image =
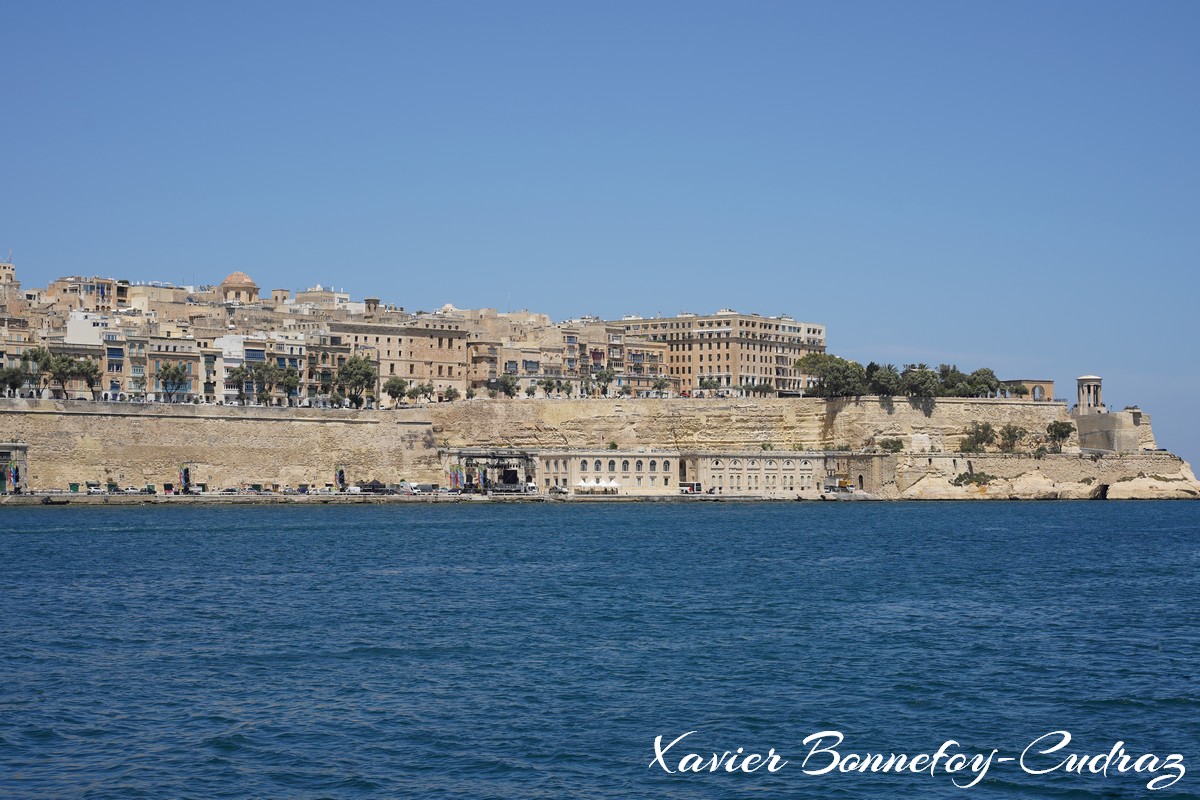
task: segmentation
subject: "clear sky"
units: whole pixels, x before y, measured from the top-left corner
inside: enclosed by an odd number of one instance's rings
[[[1152,414],[1160,443],[1195,461],[1200,457],[1195,339],[1200,262],[1200,4],[1193,2],[784,2],[84,3],[0,1],[0,257],[12,250],[21,282],[34,287],[66,273],[206,284],[240,268],[266,289],[326,284],[416,310],[441,306],[527,308],[559,318],[735,309],[828,323],[830,351],[859,361],[954,363],[967,370],[991,365],[1001,377],[1053,378],[1060,397],[1072,397],[1077,374],[1102,374],[1109,404],[1139,404]]]

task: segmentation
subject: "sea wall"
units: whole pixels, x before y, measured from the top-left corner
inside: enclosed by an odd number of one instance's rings
[[[1031,432],[1021,447],[1032,451],[1048,422],[1069,419],[1063,403],[1004,400],[939,399],[935,401],[865,398],[826,402],[818,399],[540,400],[476,400],[384,411],[356,411],[7,399],[0,399],[0,440],[28,444],[27,486],[34,488],[65,488],[68,483],[92,481],[130,486],[176,482],[180,464],[189,464],[193,480],[217,488],[253,483],[292,485],[332,482],[335,468],[344,467],[349,480],[445,482],[445,452],[449,447],[476,446],[564,449],[657,448],[685,451],[812,451],[845,447],[856,451],[889,438],[900,439],[909,452],[871,457],[872,486],[881,497],[912,498],[1019,496],[1085,497],[1108,485],[1108,496],[1186,496],[1196,482],[1186,464],[1168,453],[1036,457],[987,454],[966,457],[954,452],[971,423],[1014,424]],[[998,478],[987,485],[952,486],[952,479],[971,470]],[[1078,440],[1072,437],[1065,449],[1078,453]],[[1147,417],[1140,422],[1146,436],[1151,436]]]
[[[91,402],[90,401],[0,400],[0,439],[28,443],[27,486],[34,488],[64,488],[69,482],[112,482],[124,487],[177,482],[179,465],[189,464],[193,481],[217,488],[252,483],[291,485],[333,482],[335,468],[342,466],[351,480],[378,479],[392,484],[404,479],[424,480],[442,474],[429,421],[373,412]]]
[[[767,446],[781,450],[824,450],[845,445],[854,450],[888,438],[899,438],[907,449],[955,450],[972,422],[989,422],[997,429],[1010,422],[1033,433],[1044,433],[1048,422],[1069,420],[1065,403],[1008,400],[887,398],[866,397],[825,401],[817,398],[628,400],[533,400],[483,401],[437,404],[427,410],[439,442],[446,438],[453,447],[487,445],[536,448],[604,448],[614,441],[621,449],[638,446],[680,450],[743,450]],[[1066,446],[1078,445],[1073,436]]]

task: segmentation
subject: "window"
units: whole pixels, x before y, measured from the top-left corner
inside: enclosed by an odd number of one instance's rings
[[[616,464],[615,460],[610,460],[608,463],[608,472],[614,472],[615,470]]]
[[[637,460],[635,466],[636,471],[639,472],[643,471],[643,460]],[[640,483],[640,478],[639,481]]]
[[[581,471],[587,471],[588,467],[588,463],[586,459],[582,460],[581,461],[580,467]]]
[[[630,462],[627,460],[622,460],[622,472],[628,472],[630,467]]]
[[[670,472],[670,460],[664,460],[662,466],[663,472]]]
[[[649,463],[649,472],[657,472],[657,461],[651,460]]]
[[[598,458],[594,463],[594,470],[599,473],[602,469],[602,465],[601,462]]]

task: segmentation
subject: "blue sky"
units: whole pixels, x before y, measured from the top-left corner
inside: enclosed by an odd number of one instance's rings
[[[65,273],[204,284],[243,269],[265,288],[299,288],[319,282],[419,310],[443,305],[531,308],[559,317],[734,308],[828,323],[831,352],[861,360],[991,366],[1003,377],[1051,377],[1073,398],[1075,375],[1101,374],[1110,403],[1139,404],[1153,415],[1160,442],[1194,461],[1200,457],[1193,407],[1200,390],[1194,346],[1200,240],[1200,5],[1190,2],[812,3],[27,3],[0,1],[0,256],[12,249],[21,281],[36,286]]]

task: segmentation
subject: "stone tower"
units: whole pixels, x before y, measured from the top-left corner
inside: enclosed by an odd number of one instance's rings
[[[1107,411],[1102,401],[1102,378],[1094,375],[1086,375],[1077,378],[1077,406],[1076,413],[1080,415],[1102,413]]]

